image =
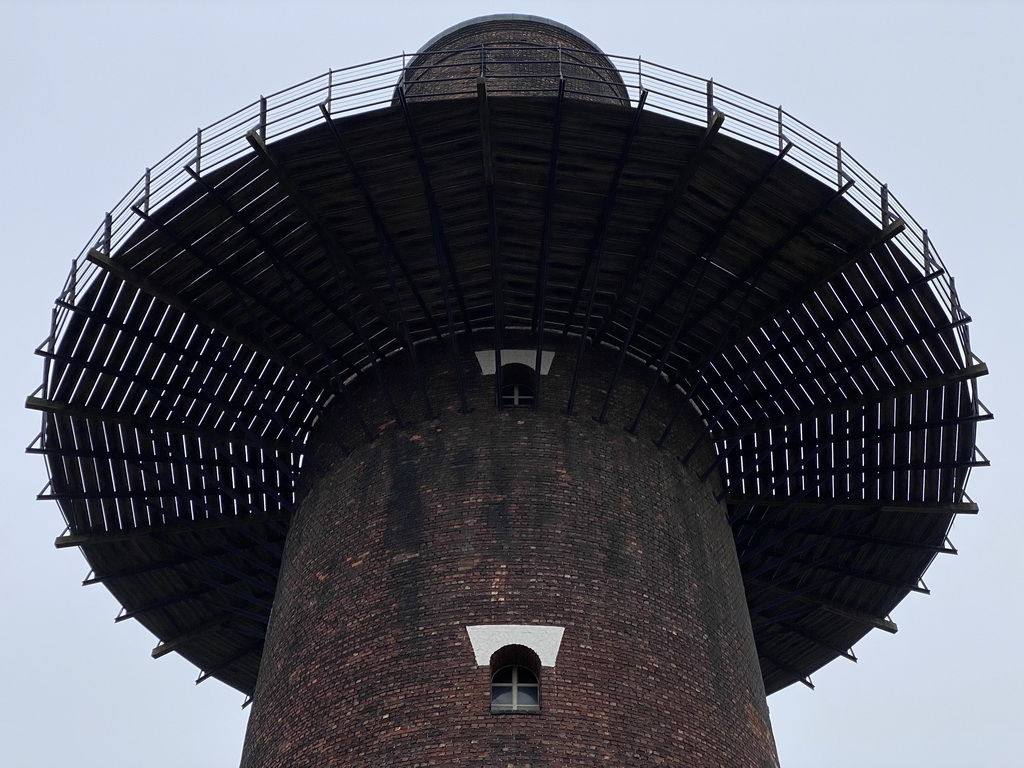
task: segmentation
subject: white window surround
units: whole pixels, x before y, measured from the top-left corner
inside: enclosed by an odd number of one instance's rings
[[[490,664],[491,656],[499,649],[509,645],[522,645],[534,651],[540,659],[542,666],[554,668],[565,627],[533,625],[477,625],[466,627],[478,666],[486,666]]]
[[[501,353],[501,361],[503,367],[510,364],[521,364],[535,371],[536,355],[536,349],[503,349]],[[483,375],[495,375],[496,370],[495,361],[495,349],[488,350],[477,350],[475,353]],[[548,375],[554,356],[554,351],[543,350],[541,360],[541,375]]]

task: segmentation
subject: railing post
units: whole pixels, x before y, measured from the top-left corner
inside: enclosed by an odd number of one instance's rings
[[[837,186],[837,188],[841,188],[843,185],[843,179],[844,173],[843,166],[842,147],[841,142],[837,142],[836,147]]]
[[[202,129],[201,127],[196,130],[196,146],[195,169],[197,174],[201,173],[202,140]]]
[[[957,320],[961,319],[965,314],[965,313],[960,303],[955,284],[955,278],[949,275],[948,279],[950,302],[953,313],[953,318]]]
[[[145,170],[144,183],[144,189],[143,208],[144,212],[148,214],[150,210],[151,179],[151,168],[147,167]]]
[[[929,234],[927,229],[922,229],[923,255],[927,273],[931,273],[935,268],[935,262],[931,251]]]
[[[714,102],[713,79],[709,79],[706,86],[707,96],[707,120],[709,127],[712,123],[714,114]]]
[[[267,99],[261,95],[259,105],[259,127],[258,129],[260,137],[264,143],[267,141]]]
[[[106,212],[104,220],[103,253],[109,257],[111,253],[112,243],[112,213]]]
[[[328,72],[327,98],[326,103],[328,114],[331,114],[332,110],[333,86],[333,67]]]
[[[887,184],[883,184],[881,188],[881,219],[883,227],[887,226],[890,222],[889,197],[889,193]]]
[[[780,153],[783,151],[784,147],[783,117],[784,113],[781,105],[779,105],[777,109],[778,140],[778,148]]]

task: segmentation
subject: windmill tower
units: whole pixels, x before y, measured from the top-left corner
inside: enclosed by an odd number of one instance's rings
[[[976,458],[977,378],[986,372],[970,351],[966,317],[927,237],[890,194],[839,147],[785,113],[739,93],[646,61],[607,56],[583,36],[550,20],[503,14],[449,28],[415,54],[330,72],[225,118],[154,166],[111,214],[74,268],[55,308],[42,387],[28,401],[45,415],[34,450],[44,454],[69,532],[58,545],[78,547],[126,611],[161,639],[153,654],[177,653],[255,699],[242,764],[247,768],[305,765],[776,765],[765,697],[842,655],[870,629],[896,630],[888,615],[941,551],[954,515],[975,510],[964,489]]]

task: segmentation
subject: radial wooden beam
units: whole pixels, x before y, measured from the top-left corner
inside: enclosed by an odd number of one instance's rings
[[[152,612],[169,608],[191,600],[200,600],[206,596],[216,594],[216,588],[208,585],[198,589],[174,595],[156,600],[130,610],[124,608],[114,619],[115,623],[126,621]]]
[[[198,349],[174,342],[172,338],[164,338],[142,327],[133,326],[118,320],[103,312],[58,300],[57,306],[122,333],[130,334],[148,347],[158,349],[165,353],[169,359],[177,359],[202,365],[209,371],[246,381],[252,386],[258,385],[269,394],[284,400],[304,400],[314,412],[323,415],[321,401],[326,395],[325,389],[318,384],[316,372],[280,368],[290,375],[290,383],[282,386],[276,382],[276,376],[255,378],[233,357],[229,360],[204,346]],[[262,368],[267,362],[280,365],[277,359],[265,355],[263,351],[241,343],[219,329],[213,330],[236,342],[253,356],[246,365],[251,364],[257,356],[261,359],[256,365]],[[57,354],[40,348],[37,353],[46,357]],[[131,281],[116,276],[128,285],[132,285]],[[153,296],[155,300],[165,303],[160,298]],[[188,312],[182,311],[182,315],[188,316]]]
[[[81,582],[85,586],[130,578],[163,570],[172,570],[179,576],[205,585],[212,586],[222,593],[233,595],[252,603],[269,609],[272,604],[275,587],[265,583],[254,574],[217,561],[218,556],[230,554],[223,550],[205,552],[198,561],[194,553],[181,546],[178,557],[119,569],[114,571],[105,571],[94,574]],[[199,572],[195,567],[197,561],[213,572],[229,575],[228,579],[215,579],[210,575]],[[260,597],[244,590],[238,590],[233,585],[241,584],[254,589],[266,597]]]
[[[607,232],[613,210],[617,199],[619,184],[637,132],[648,93],[645,89],[640,94],[633,116],[616,163],[609,189],[605,197],[595,238],[583,267],[563,328],[563,335],[568,333],[584,288],[592,270],[591,287],[574,367],[566,409],[567,414],[572,415],[584,354],[589,340],[589,331],[597,294]]]
[[[287,422],[275,409],[270,407],[265,398],[251,398],[244,394],[245,400],[225,400],[204,381],[189,377],[177,386],[175,394],[191,398],[191,403],[200,403],[217,408],[226,415],[231,414],[244,424],[258,417],[274,423],[297,445],[301,445],[302,437],[295,432],[295,425]],[[140,367],[138,372],[90,358],[81,358],[43,350],[36,350],[36,354],[91,373],[108,376],[121,382],[128,382],[158,403],[167,389],[166,384],[155,381],[151,373]],[[180,348],[167,344],[162,346],[171,353],[180,352]],[[256,434],[248,427],[243,425],[243,432],[247,435]],[[182,359],[187,357],[181,352]]]
[[[355,183],[363,199],[365,207],[370,217],[382,254],[382,260],[388,275],[389,283],[402,318],[404,336],[408,345],[413,346],[404,314],[403,304],[397,290],[397,285],[391,270],[390,260],[394,259],[402,274],[406,284],[420,307],[425,319],[438,340],[442,340],[442,332],[427,306],[411,273],[405,260],[400,253],[358,166],[349,150],[341,128],[332,118],[326,106],[320,105],[321,112],[329,128],[336,147],[344,160]]]
[[[850,512],[869,509],[873,509],[882,514],[978,514],[978,504],[971,502],[954,503],[932,502],[905,502],[885,503],[875,500],[850,500],[835,502],[826,499],[794,501],[783,497],[751,497],[731,495],[724,499],[729,506],[740,507],[785,507],[810,510],[818,508],[824,504],[830,504],[832,509],[838,512]]]
[[[251,302],[259,306],[300,337],[305,338],[319,353],[329,373],[327,380],[332,388],[341,398],[360,426],[367,440],[372,441],[374,437],[359,410],[351,400],[345,380],[359,372],[347,358],[328,349],[319,336],[310,329],[308,323],[300,323],[290,317],[279,307],[235,278],[225,267],[220,260],[212,257],[186,241],[168,225],[153,218],[137,207],[132,207],[133,212],[143,218],[166,237],[197,260],[231,290],[257,327],[262,327],[260,320],[242,296],[248,297]],[[273,359],[290,372],[294,369],[286,357],[279,353]],[[321,381],[324,377],[315,372],[311,381]],[[269,335],[264,333],[265,338],[269,341]]]
[[[292,178],[286,167],[277,159],[272,148],[267,145],[256,131],[246,133],[246,138],[256,155],[275,179],[278,185],[317,237],[325,254],[340,263],[346,277],[352,281],[370,306],[379,320],[392,334],[394,338],[401,339],[401,334],[392,325],[389,319],[389,313],[365,278],[363,272],[352,260],[347,251],[333,235],[318,213],[315,205]],[[352,319],[352,324],[358,331],[362,328],[347,290],[342,283],[342,275],[338,275],[339,287],[343,289],[345,302]],[[332,302],[318,292],[313,292],[314,296],[321,300],[339,319],[343,319],[335,309]],[[367,340],[361,338],[368,351],[373,350],[372,358],[380,356],[380,350],[371,346]],[[258,232],[254,232],[262,246],[272,247]],[[308,285],[308,278],[303,278],[303,286]]]
[[[427,204],[442,296],[445,307],[448,334],[460,403],[460,412],[469,413],[461,356],[456,336],[454,315],[446,275],[450,277],[462,317],[464,330],[467,335],[472,334],[472,327],[455,266],[452,260],[429,172],[409,106],[403,91],[399,90],[397,94],[419,172]]]
[[[792,558],[814,549],[823,543],[861,525],[872,518],[877,514],[877,510],[873,508],[862,510],[856,515],[827,529],[815,530],[808,527],[830,510],[826,509],[812,511],[795,522],[783,525],[777,525],[770,523],[758,523],[758,527],[772,531],[772,535],[752,546],[744,547],[739,559],[740,563],[746,577],[754,578],[765,572],[785,563]],[[768,555],[755,563],[755,559],[785,539],[794,536],[802,537],[803,541],[790,547],[784,556]]]
[[[208,502],[202,500],[195,487],[182,485],[160,470],[161,464],[196,470],[220,489],[213,493],[226,496],[250,511],[258,519],[266,519],[266,510],[255,507],[248,501],[248,492],[271,498],[285,509],[293,508],[294,487],[278,487],[270,485],[243,458],[228,452],[220,452],[222,456],[243,475],[257,483],[248,490],[225,484],[216,474],[177,451],[171,443],[165,444],[163,437],[169,433],[195,437],[218,438],[222,443],[233,438],[220,433],[192,425],[177,426],[178,422],[170,423],[124,416],[122,413],[74,406],[30,397],[29,408],[127,426],[145,437],[147,443],[152,444],[159,460],[154,466],[142,461],[136,465],[141,472],[153,475],[162,487],[159,491],[152,488],[131,488],[115,490],[111,488],[73,490],[47,496],[81,500],[112,498],[135,499],[141,501],[150,498],[167,498],[179,496],[170,486],[178,488],[187,497],[196,499],[203,506],[209,507]],[[260,444],[258,435],[246,434],[242,444],[269,447],[272,456],[273,446]],[[296,469],[293,464],[285,464],[280,473],[287,476],[294,475]],[[212,515],[220,514],[216,508],[211,508]]]
[[[249,436],[232,431],[225,431],[201,427],[192,427],[177,423],[168,423],[116,410],[83,406],[34,397],[29,397],[26,401],[27,408],[48,413],[124,425],[141,432],[154,431],[200,438],[222,443],[234,443],[251,446],[259,449],[289,453],[297,453],[296,446],[289,442],[263,438],[256,440]]]
[[[438,340],[442,339],[441,331],[425,302],[419,289],[412,277],[405,261],[398,250],[363,177],[348,148],[341,129],[332,118],[326,105],[321,104],[320,109],[333,138],[336,147],[342,156],[363,199],[365,207],[370,217],[381,255],[381,259],[398,316],[402,339],[412,361],[414,374],[423,402],[427,419],[433,420],[435,415],[426,385],[422,366],[412,335],[408,319],[391,263],[392,258],[398,265],[406,284],[420,308],[426,321]]]
[[[898,630],[897,625],[887,617],[879,617],[863,611],[841,604],[820,596],[814,596],[793,592],[753,579],[749,581],[754,585],[765,584],[770,591],[778,592],[782,600],[802,603],[825,611],[874,629],[878,629],[895,634]],[[757,623],[762,627],[773,622],[771,616],[765,616]],[[760,614],[760,609],[756,606],[752,606],[752,612]]]
[[[565,96],[566,81],[560,77],[553,121],[552,136],[545,190],[534,307],[534,323],[536,334],[536,343],[534,373],[534,395],[532,409],[538,411],[541,403],[542,365],[542,358],[544,339],[546,304],[550,255],[551,231],[554,215],[554,207],[557,191],[557,172]]]
[[[641,91],[639,98],[626,131],[622,146],[617,157],[609,187],[604,196],[597,229],[589,249],[574,292],[563,328],[563,335],[568,332],[594,265],[595,276],[600,269],[600,262],[604,252],[604,245],[610,220],[617,198],[621,177],[627,163],[634,140],[638,131],[641,118],[648,95],[648,91]],[[596,290],[596,276],[593,282]],[[590,293],[593,297],[594,288]]]
[[[91,534],[67,534],[59,536],[53,541],[53,546],[60,550],[69,547],[89,547],[106,544],[116,544],[152,536],[172,536],[192,534],[204,534],[208,531],[221,530],[232,527],[231,521],[224,518],[208,518],[187,523],[181,522],[167,522],[151,526],[98,531]],[[291,519],[291,515],[283,513],[272,517],[274,522],[285,523]],[[254,519],[250,523],[262,522]]]
[[[772,633],[763,633],[759,636],[755,636],[755,640],[768,639],[768,636],[774,634],[784,635],[787,633],[791,633],[853,662],[857,662],[857,657],[853,654],[852,649],[845,649],[827,641],[814,634],[787,622],[778,622],[776,632]]]
[[[893,400],[904,395],[925,392],[963,381],[975,379],[988,374],[987,364],[977,363],[960,369],[944,372],[936,375],[883,388],[863,396],[836,402],[826,402],[816,407],[793,413],[775,417],[764,416],[756,422],[752,429],[742,430],[743,434],[758,431],[774,430],[817,419],[833,414],[854,411],[865,406]],[[719,439],[728,443],[740,436],[740,431],[723,433]]]
[[[793,667],[770,655],[764,652],[759,650],[758,653],[759,658],[766,660],[778,669],[786,673],[793,681],[797,681],[814,691],[814,685],[809,675],[806,675],[798,671]]]
[[[492,131],[487,92],[486,80],[482,77],[477,80],[477,100],[480,131],[483,178],[487,209],[487,239],[490,252],[493,332],[494,336],[494,355],[495,365],[494,396],[498,411],[504,410],[503,386],[502,345],[505,305],[499,232],[497,216]]]
[[[355,336],[359,336],[359,320],[355,313],[351,319],[340,311],[335,301],[325,295],[318,285],[305,275],[266,238],[249,216],[244,215],[212,181],[203,177],[190,167],[186,166],[186,171],[211,200],[254,242],[282,277],[282,281],[301,316],[306,317],[308,297],[313,297],[331,315]],[[383,357],[380,348],[372,347],[369,355],[371,359]],[[328,255],[337,258],[338,254],[326,250],[329,246],[321,239],[321,243]],[[305,292],[300,295],[292,284],[293,280]],[[257,151],[256,156],[262,160],[270,156]],[[298,201],[289,199],[293,206],[298,207]],[[314,228],[314,235],[319,237],[321,233]],[[288,188],[284,186],[283,191],[288,197]],[[313,326],[307,316],[306,325]],[[299,208],[300,215],[306,214],[304,210]],[[372,297],[366,297],[373,306]],[[386,323],[386,314],[380,320]],[[256,141],[255,147],[263,146]]]
[[[786,315],[802,305],[816,292],[840,274],[894,239],[906,228],[905,222],[897,218],[874,233],[858,246],[845,253],[839,253],[828,269],[819,274],[813,282],[795,286],[783,294],[779,295],[774,303],[763,312],[749,316],[741,326],[737,326],[736,333],[737,338],[744,338],[764,327],[770,327],[774,319]]]
[[[274,362],[294,376],[310,382],[320,382],[321,378],[318,372],[307,369],[282,355],[279,351],[264,344],[245,332],[227,325],[215,318],[196,304],[183,299],[179,294],[145,275],[114,261],[99,251],[92,249],[87,254],[88,261],[109,272],[123,282],[155,298],[185,315],[194,318],[198,323],[223,335],[242,346],[255,351]]]
[[[152,657],[156,659],[178,650],[185,645],[200,639],[239,618],[235,613],[229,610],[225,610],[221,614],[187,630],[170,639],[161,641],[151,652]],[[253,632],[260,637],[265,637],[265,629],[259,630],[237,630],[244,633]]]
[[[400,428],[404,426],[402,417],[379,365],[383,355],[380,347],[371,342],[355,307],[345,280],[350,278],[371,307],[380,323],[399,342],[402,338],[401,332],[391,324],[387,310],[364,278],[362,271],[352,261],[347,252],[334,237],[317,213],[314,205],[291,178],[287,170],[278,161],[256,131],[250,131],[246,136],[254,151],[275,178],[280,187],[317,237],[335,275],[335,279],[351,321],[341,315],[330,300],[293,266],[290,270],[307,290],[320,300],[332,313],[351,327],[362,345],[383,393],[388,407]],[[259,233],[247,225],[247,231],[251,231],[266,252],[274,247]],[[277,258],[284,264],[289,263],[278,254]]]
[[[675,184],[666,197],[654,223],[640,247],[636,250],[628,273],[620,285],[607,316],[594,335],[594,344],[600,343],[634,287],[641,273],[647,278],[655,267],[664,235],[673,216],[688,197],[692,180],[706,158],[724,122],[724,114],[716,112],[712,121],[704,131],[696,149],[679,167]],[[626,347],[636,325],[636,311],[630,325],[630,333],[622,346]],[[642,307],[644,291],[637,300],[637,311]]]
[[[721,221],[719,221],[705,242],[697,251],[698,255],[695,262],[701,264],[701,274],[688,294],[686,305],[679,322],[682,324],[681,333],[688,333],[691,327],[689,320],[691,310],[704,274],[716,256],[720,244],[735,220],[778,168],[792,149],[793,144],[786,142],[762,170],[759,176],[746,188]],[[638,329],[640,333],[653,318],[660,316],[665,305],[671,297],[675,296],[688,272],[681,270],[669,287],[649,310],[645,320]]]
[[[210,667],[206,667],[197,678],[195,682],[197,685],[214,676],[231,665],[251,654],[261,650],[265,643],[265,631],[258,635],[255,641],[243,647],[234,653],[224,657],[221,661]]]
[[[693,313],[686,328],[687,332],[701,324],[712,311],[725,304],[728,298],[745,286],[742,295],[736,303],[727,326],[733,329],[741,311],[757,287],[759,278],[778,258],[786,246],[806,231],[853,186],[854,182],[849,181],[832,193],[802,218],[779,239],[761,253],[752,265],[736,276],[706,304],[704,310]],[[708,360],[714,357],[727,340],[726,334],[721,334],[713,352],[706,353],[701,362],[690,368],[690,375],[693,370],[705,370]],[[678,383],[686,378],[687,374],[681,369],[672,379],[673,384]],[[736,336],[734,330],[729,336]]]
[[[788,142],[762,171],[758,178],[747,188],[716,228],[699,251],[696,260],[700,265],[700,271],[687,295],[684,307],[670,339],[661,351],[660,358],[653,358],[648,361],[648,366],[657,362],[657,366],[629,430],[631,434],[635,434],[646,409],[663,374],[666,365],[684,331],[692,306],[699,295],[702,283],[718,252],[718,247],[736,218],[753,198],[783,161],[793,146]],[[669,297],[675,295],[685,275],[690,274],[688,269],[678,274],[669,290],[664,293],[661,300],[650,311],[648,319],[658,315]]]

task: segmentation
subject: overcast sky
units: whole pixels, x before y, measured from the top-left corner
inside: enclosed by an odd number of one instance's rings
[[[196,670],[173,654],[153,662],[154,638],[134,622],[112,623],[118,607],[102,586],[80,587],[88,569],[79,552],[52,548],[64,524],[55,503],[32,500],[46,482],[43,461],[22,451],[39,429],[39,416],[21,407],[41,378],[41,360],[31,352],[47,336],[50,310],[71,263],[103,218],[146,168],[195,131],[261,96],[335,68],[415,49],[443,28],[483,13],[512,12],[545,15],[575,28],[610,54],[637,55],[724,84],[778,105],[837,141],[888,186],[931,235],[971,316],[973,349],[992,369],[980,391],[998,419],[981,427],[979,444],[994,466],[975,472],[969,489],[982,514],[959,520],[951,536],[961,555],[940,557],[925,577],[932,596],[913,595],[893,612],[899,634],[874,633],[856,646],[858,665],[840,659],[814,676],[816,691],[794,686],[769,698],[783,768],[1003,768],[1021,764],[1022,695],[1020,550],[1024,529],[1013,478],[1021,476],[1024,412],[1018,385],[1024,379],[1020,322],[1024,274],[1021,253],[1024,4],[1016,0],[845,2],[729,2],[475,2],[361,3],[264,0],[188,2],[67,2],[7,0],[0,7],[0,140],[0,215],[4,225],[3,386],[3,510],[0,514],[0,594],[5,620],[0,637],[0,765],[18,768],[233,768],[238,762],[246,719],[241,695],[212,680],[195,687]]]

